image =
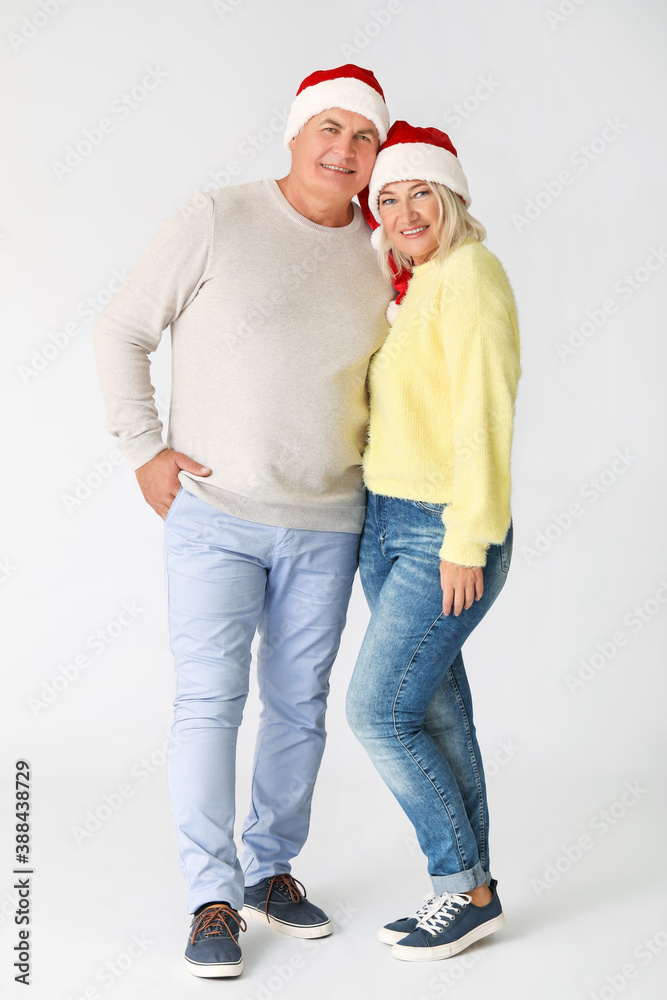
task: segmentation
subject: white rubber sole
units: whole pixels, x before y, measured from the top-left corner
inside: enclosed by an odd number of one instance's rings
[[[403,931],[397,931],[391,930],[385,927],[381,927],[377,933],[377,939],[386,944],[394,944],[406,937],[409,932]]]
[[[414,947],[394,944],[392,948],[392,956],[403,961],[422,962],[445,959],[457,954],[477,941],[489,935],[502,927],[505,922],[504,914],[502,913],[496,917],[475,928],[458,940],[435,947]]]
[[[196,963],[186,958],[184,960],[187,970],[193,975],[200,978],[224,978],[239,976],[243,970],[243,962],[242,958],[235,963],[214,964]]]
[[[323,924],[307,926],[287,923],[269,915],[268,922],[276,931],[292,937],[303,939],[310,939],[328,936],[333,932],[333,923],[329,920]],[[244,906],[240,913],[242,917],[267,922],[267,916],[263,910],[258,910],[252,907]]]

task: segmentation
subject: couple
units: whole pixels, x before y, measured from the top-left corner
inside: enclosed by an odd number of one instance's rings
[[[163,517],[169,628],[176,669],[175,711],[169,769],[170,800],[192,917],[185,955],[187,970],[200,977],[236,976],[243,970],[239,936],[247,916],[267,920],[278,931],[301,939],[327,936],[333,925],[290,872],[308,833],[311,798],[324,747],[326,698],[358,561],[372,615],[348,693],[348,722],[413,824],[426,858],[434,892],[413,915],[386,925],[379,933],[397,958],[412,961],[446,958],[499,927],[504,919],[489,867],[485,784],[461,648],[504,585],[511,555],[510,455],[519,348],[513,295],[499,261],[481,244],[486,232],[466,211],[471,199],[456,153],[445,133],[397,122],[391,127],[382,89],[370,71],[348,65],[306,77],[291,108],[284,141],[293,155],[287,176],[199,194],[160,228],[95,326],[95,348],[109,422],[149,504]],[[241,862],[234,845],[236,740],[248,690],[251,644],[260,635],[257,665],[261,710]],[[172,393],[167,444],[154,406],[149,357],[169,324],[172,338]],[[360,196],[377,251],[355,195]],[[401,294],[391,304],[391,280]]]

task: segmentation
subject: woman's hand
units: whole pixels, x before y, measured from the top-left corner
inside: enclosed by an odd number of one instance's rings
[[[468,567],[441,560],[440,565],[440,577],[443,594],[443,615],[448,616],[453,607],[455,616],[459,616],[462,610],[470,608],[475,600],[479,600],[483,594],[483,572],[481,567]]]

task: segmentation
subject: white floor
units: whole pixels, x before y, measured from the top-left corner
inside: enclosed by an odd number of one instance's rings
[[[662,859],[665,824],[662,671],[649,627],[628,651],[573,697],[562,679],[573,661],[523,625],[534,618],[541,634],[561,635],[560,610],[555,604],[533,611],[530,574],[517,572],[518,599],[502,601],[481,632],[466,644],[479,735],[487,772],[491,820],[491,857],[508,923],[495,935],[453,960],[421,964],[398,962],[375,937],[378,926],[414,910],[429,890],[425,864],[410,825],[349,731],[344,718],[344,695],[368,614],[357,582],[332,682],[326,752],[314,798],[311,834],[293,869],[312,899],[335,919],[335,934],[314,944],[303,944],[254,921],[242,938],[245,969],[239,980],[196,980],[182,966],[189,922],[168,807],[164,743],[170,720],[173,678],[165,631],[159,563],[152,572],[128,581],[121,592],[145,610],[130,632],[80,674],[60,697],[35,717],[26,698],[40,693],[37,666],[53,678],[55,664],[84,646],[86,628],[70,629],[74,642],[51,644],[65,606],[73,608],[65,623],[97,620],[87,609],[85,585],[53,599],[55,580],[45,579],[37,632],[19,592],[12,630],[29,637],[36,677],[11,674],[20,696],[3,706],[3,790],[0,804],[0,979],[3,997],[36,1000],[177,1000],[222,994],[240,1000],[363,1000],[434,1000],[450,996],[468,1000],[616,1000],[663,1000],[667,995],[667,909]],[[29,992],[13,981],[13,947],[18,942],[12,888],[13,827],[8,814],[13,755],[29,758],[33,771],[32,983]],[[258,701],[253,685],[239,742],[237,795],[241,821],[247,802]],[[98,585],[90,597],[95,607],[116,607],[118,584]],[[88,837],[79,832],[94,811],[105,819]]]
[[[561,772],[532,769],[516,758],[490,778],[494,865],[508,922],[500,932],[449,961],[413,965],[392,959],[390,948],[375,940],[376,927],[415,908],[428,888],[424,864],[406,821],[359,752],[355,773],[345,777],[336,767],[342,750],[354,755],[352,739],[340,726],[332,736],[316,795],[310,840],[293,870],[313,899],[333,916],[336,933],[320,942],[299,942],[254,921],[242,937],[245,969],[239,980],[199,981],[183,970],[182,957],[188,923],[169,819],[164,768],[158,767],[93,835],[77,845],[72,829],[84,819],[71,788],[115,789],[111,774],[87,773],[84,760],[72,758],[68,775],[50,770],[46,753],[35,766],[35,873],[33,877],[32,985],[29,993],[11,982],[11,949],[17,941],[9,897],[1,891],[0,969],[5,995],[42,1000],[96,1000],[107,997],[175,1000],[219,993],[242,1000],[340,1000],[381,997],[390,1000],[432,1000],[449,995],[474,1000],[496,995],[504,1000],[610,1000],[617,996],[662,1000],[667,993],[667,911],[662,877],[655,876],[662,842],[660,796],[640,784],[636,795],[599,796],[589,809],[587,792]],[[238,767],[241,787],[247,778],[247,755]],[[606,801],[611,827],[597,805]],[[518,803],[523,803],[522,820],[517,824]],[[12,885],[5,867],[6,890]]]

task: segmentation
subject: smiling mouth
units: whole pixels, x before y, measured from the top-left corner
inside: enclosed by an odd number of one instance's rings
[[[406,230],[401,231],[402,235],[405,236],[410,237],[419,235],[427,229],[429,225],[423,225],[425,226],[417,227],[412,229]]]
[[[337,166],[323,163],[322,166],[326,169],[347,174],[356,172],[347,168]]]

